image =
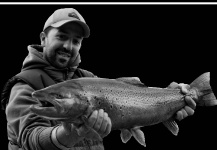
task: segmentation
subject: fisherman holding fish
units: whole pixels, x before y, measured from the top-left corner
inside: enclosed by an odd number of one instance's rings
[[[67,150],[65,149],[78,150],[80,149],[85,150],[103,150],[104,148],[102,140],[105,137],[111,132],[112,124],[110,117],[107,112],[102,109],[95,110],[86,116],[82,121],[73,123],[55,120],[46,119],[34,113],[30,110],[30,106],[34,105],[38,105],[52,109],[52,104],[48,103],[41,103],[32,97],[32,93],[37,90],[71,79],[86,77],[98,78],[94,74],[86,70],[78,68],[80,61],[80,56],[79,51],[84,38],[88,38],[90,34],[90,30],[84,19],[78,11],[72,8],[57,9],[47,20],[44,25],[43,31],[40,34],[41,45],[32,45],[28,46],[29,55],[24,60],[21,72],[16,75],[8,81],[2,93],[2,101],[4,105],[6,113],[7,121],[8,138],[9,142],[8,147],[9,150],[37,150],[43,150],[47,149],[58,150]],[[182,120],[188,116],[193,115],[196,104],[194,100],[189,96],[185,96],[186,106],[177,111],[175,116],[177,120]],[[168,88],[176,88],[181,89],[181,92],[185,94],[188,93],[189,85],[185,84],[179,84],[172,82]],[[135,138],[141,131],[139,128],[133,128],[131,131]],[[44,112],[42,108],[40,112]],[[54,95],[57,96],[61,97],[61,95]]]

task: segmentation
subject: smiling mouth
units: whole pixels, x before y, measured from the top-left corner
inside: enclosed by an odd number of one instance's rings
[[[61,51],[59,51],[56,53],[64,57],[71,57],[71,54]]]

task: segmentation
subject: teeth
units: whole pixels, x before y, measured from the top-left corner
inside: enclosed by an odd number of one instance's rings
[[[60,51],[57,53],[65,57],[70,57],[71,55],[67,53]]]

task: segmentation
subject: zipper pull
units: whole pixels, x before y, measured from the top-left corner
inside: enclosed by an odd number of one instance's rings
[[[65,80],[68,80],[69,71],[67,67],[66,69]]]

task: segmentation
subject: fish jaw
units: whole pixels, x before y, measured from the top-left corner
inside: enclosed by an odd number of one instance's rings
[[[51,92],[49,88],[47,89],[39,90],[32,93],[32,97],[41,103],[41,105],[32,105],[30,108],[31,111],[38,115],[51,120],[65,121],[69,122],[69,121],[73,122],[87,110],[89,105],[88,101],[81,99],[80,99],[77,97],[79,96],[74,93],[58,93],[58,91],[52,92]],[[66,97],[59,98],[61,97],[57,95],[65,95]],[[51,104],[48,106],[42,104],[46,104]]]
[[[32,98],[39,102],[39,104],[37,105],[31,105],[30,108],[31,111],[38,115],[43,116],[47,118],[53,118],[58,116],[58,111],[57,106],[59,105],[56,105],[56,108],[54,103],[51,102],[53,102],[52,98],[47,96],[46,93],[36,91],[32,93]],[[49,103],[50,104],[52,105],[49,107],[45,105]]]

